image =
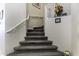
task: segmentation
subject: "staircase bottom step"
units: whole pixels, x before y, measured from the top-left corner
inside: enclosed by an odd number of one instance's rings
[[[64,53],[59,51],[54,51],[52,52],[31,52],[21,53],[17,52],[19,53],[15,52],[7,55],[8,56],[64,56]]]
[[[54,45],[50,46],[19,46],[14,48],[15,51],[23,52],[22,51],[24,52],[25,50],[25,52],[30,51],[28,52],[33,51],[35,52],[38,51],[36,52],[41,51],[56,51],[58,47]]]

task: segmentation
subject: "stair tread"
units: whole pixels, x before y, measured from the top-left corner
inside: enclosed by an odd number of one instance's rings
[[[16,53],[13,53],[9,54],[8,56],[63,56],[65,54],[62,52],[58,51],[55,51],[51,52],[31,52],[19,53],[14,52]]]
[[[21,41],[22,44],[22,42],[25,43],[32,43],[30,42],[34,43],[32,42],[37,43],[47,42],[51,42],[53,41],[43,40],[31,40],[27,41]]]
[[[44,30],[42,29],[26,29],[29,30]]]
[[[18,49],[56,49],[58,47],[54,45],[50,46],[20,46],[13,48],[17,50]]]
[[[26,32],[27,36],[44,36],[46,34],[43,32],[27,32],[27,34]]]
[[[47,40],[48,37],[42,36],[28,36],[24,38],[26,39],[24,40],[35,40],[33,41],[38,40]]]
[[[21,41],[20,44],[22,46],[47,46],[45,45],[49,46],[47,45],[52,45],[52,41],[44,40],[24,40],[26,41]]]
[[[34,33],[39,34],[40,33],[41,34],[45,32],[26,32],[29,33]]]
[[[26,36],[29,37],[37,37],[35,38],[39,37],[38,38],[42,37],[46,37],[44,36]]]

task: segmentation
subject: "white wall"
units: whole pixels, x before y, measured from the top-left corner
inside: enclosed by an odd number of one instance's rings
[[[25,18],[26,18],[26,4],[24,3],[7,3],[5,6],[5,11],[6,9],[5,14],[5,27],[6,31],[17,24],[18,23]],[[6,50],[6,54],[8,54],[14,51],[13,48],[19,45],[19,41],[24,40],[24,37],[26,32],[26,28],[25,21],[23,24],[16,29],[16,31],[13,31],[9,33],[6,33],[5,39],[6,41],[5,42]]]
[[[67,50],[71,51],[71,37],[72,39],[71,34],[71,24],[72,20],[71,19],[71,15],[67,16],[65,16],[61,17],[61,23],[57,23],[59,24],[55,23],[55,18],[48,18],[47,15],[47,9],[45,6],[45,32],[47,37],[48,35],[48,40],[52,40],[54,42],[52,43],[58,46],[58,50],[63,51]]]
[[[5,11],[4,4],[2,3],[0,3],[0,13],[2,9],[4,11],[3,14],[3,19],[0,19],[0,55],[4,55],[5,53]]]
[[[78,3],[74,3],[72,4],[71,5],[72,10],[71,8],[72,14],[72,55],[79,56],[79,12],[78,14],[79,10],[79,4]]]
[[[79,10],[79,4],[78,3],[75,3],[71,4],[71,16],[63,17],[66,19],[63,20],[62,18],[62,23],[60,24],[55,24],[54,21],[54,17],[53,19],[51,18],[49,19],[45,17],[45,21],[46,19],[45,24],[46,25],[45,28],[46,32],[45,30],[47,37],[48,35],[49,40],[55,41],[54,42],[57,46],[58,44],[59,50],[65,51],[64,50],[64,49],[68,49],[71,50],[72,55],[75,56],[79,56],[79,12],[78,14]],[[47,12],[46,8],[45,11],[46,12]],[[71,19],[72,20],[69,19],[70,17]],[[47,15],[46,13],[45,15]]]

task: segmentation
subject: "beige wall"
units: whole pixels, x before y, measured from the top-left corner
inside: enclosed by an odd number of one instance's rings
[[[29,21],[29,28],[38,27],[42,26],[43,24],[43,19],[37,18],[30,18]]]
[[[32,16],[36,16],[33,18],[30,18],[29,23],[29,28],[38,27],[42,25],[43,25],[43,19],[38,18],[34,18],[36,17],[43,17],[44,15],[44,4],[40,4],[40,9],[39,9],[32,5],[32,3],[28,4],[28,11],[31,17]]]
[[[29,13],[31,16],[43,16],[44,14],[44,4],[40,4],[40,9],[37,8],[30,3],[29,5],[28,3]]]

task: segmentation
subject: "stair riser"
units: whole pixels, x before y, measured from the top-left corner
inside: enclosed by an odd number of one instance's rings
[[[23,50],[19,49],[19,50],[14,49],[14,51],[21,52],[40,52],[51,51],[56,51],[57,49],[58,48],[54,49],[21,49]]]
[[[25,37],[25,40],[47,40],[47,37]]]
[[[27,33],[27,36],[44,36],[46,34],[42,33]]]
[[[44,30],[27,30],[27,32],[44,32]]]
[[[52,46],[52,42],[50,43],[20,43],[21,46]]]
[[[26,53],[30,52],[28,53],[33,52],[31,53],[39,52],[37,53],[44,52],[55,52],[59,50],[45,50],[33,51],[18,51],[14,50],[14,52],[19,53],[24,53],[28,52]]]
[[[34,29],[43,29],[45,27],[34,27]]]

